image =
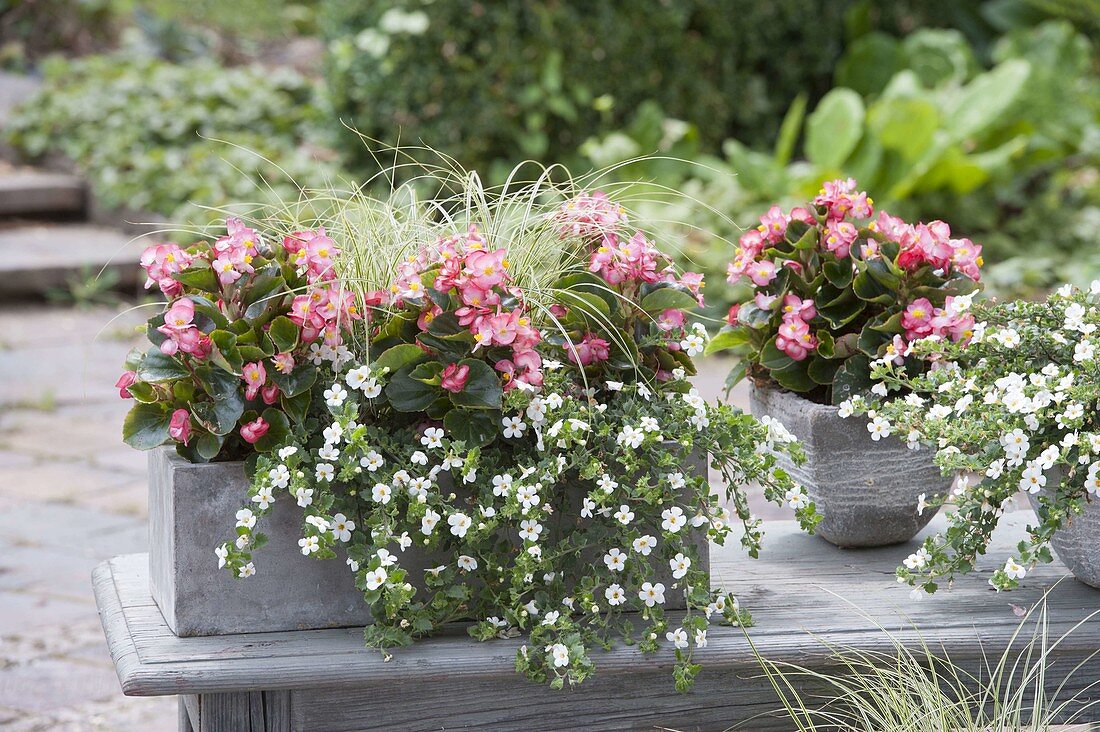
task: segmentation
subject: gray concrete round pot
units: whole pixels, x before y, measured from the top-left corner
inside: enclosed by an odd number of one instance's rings
[[[1078,580],[1100,590],[1100,501],[1094,498],[1086,506],[1082,515],[1070,517],[1066,524],[1052,536],[1052,543],[1056,554]],[[1029,494],[1028,497],[1033,509],[1038,510],[1038,495]],[[1059,481],[1054,475],[1048,475],[1048,485],[1057,485]]]
[[[895,436],[875,442],[866,428],[866,418],[840,418],[837,407],[815,403],[789,391],[753,386],[750,395],[750,409],[757,418],[767,415],[781,422],[803,445],[808,460],[800,467],[781,457],[782,464],[803,487],[823,518],[815,533],[838,547],[873,547],[895,544],[911,540],[931,519],[937,510],[926,509],[919,515],[917,508],[920,494],[941,495],[949,490],[952,479],[942,475],[929,450],[912,451]]]

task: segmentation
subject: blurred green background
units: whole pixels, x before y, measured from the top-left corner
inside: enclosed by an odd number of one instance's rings
[[[359,134],[382,143],[431,146],[497,184],[522,160],[565,164],[575,173],[617,165],[606,180],[639,181],[636,204],[655,219],[691,222],[689,227],[667,223],[667,238],[680,252],[682,264],[708,273],[708,295],[716,307],[729,300],[723,272],[737,237],[773,201],[789,206],[814,193],[823,179],[853,175],[882,208],[911,219],[944,219],[958,232],[984,245],[991,291],[1032,297],[1060,281],[1086,282],[1100,274],[1100,68],[1100,0],[756,0],[483,0],[236,0],[0,0],[0,68],[45,77],[44,90],[9,122],[5,140],[30,159],[62,155],[76,162],[106,204],[158,213],[180,222],[213,215],[202,207],[298,196],[298,187],[369,178],[380,165]],[[644,203],[666,187],[685,195]]]

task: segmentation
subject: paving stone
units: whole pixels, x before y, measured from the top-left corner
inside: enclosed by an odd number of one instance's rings
[[[90,576],[100,558],[84,556],[82,552],[67,551],[57,546],[38,548],[23,546],[4,546],[0,556],[0,588],[21,590],[47,596],[75,598],[86,602],[91,596]]]
[[[48,659],[6,669],[0,676],[0,705],[13,709],[34,712],[55,712],[60,709],[88,702],[111,699],[119,694],[119,683],[111,665],[90,665],[53,659]]]
[[[30,504],[0,513],[0,537],[25,546],[43,546],[60,547],[81,545],[85,539],[97,535],[133,526],[134,522],[130,519],[78,507],[60,505],[47,508]]]
[[[0,127],[6,122],[13,109],[27,100],[40,88],[41,82],[34,78],[23,75],[4,72],[0,72]]]
[[[0,294],[7,299],[41,295],[54,288],[64,288],[71,277],[96,276],[106,268],[117,272],[120,285],[137,288],[145,277],[136,264],[146,244],[112,228],[77,224],[52,225],[23,226],[0,229]],[[4,194],[0,189],[0,201]]]
[[[4,469],[4,488],[0,498],[0,506],[27,501],[58,503],[81,503],[85,497],[116,490],[128,482],[131,475],[92,467],[85,464],[79,465],[60,461],[40,459],[25,467]]]
[[[11,171],[0,174],[0,216],[15,217],[39,216],[45,214],[79,215],[84,212],[87,202],[87,192],[84,180],[76,175],[43,171],[30,169]]]
[[[95,613],[94,604],[67,599],[53,598],[19,592],[2,592],[0,596],[0,638],[12,636],[23,637],[33,636],[35,631],[42,628],[54,629],[89,617],[89,613]],[[6,704],[0,693],[0,705]]]

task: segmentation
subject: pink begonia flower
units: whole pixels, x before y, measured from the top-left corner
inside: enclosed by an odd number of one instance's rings
[[[817,315],[814,300],[810,299],[800,299],[797,295],[789,294],[784,297],[783,302],[782,311],[785,319],[788,317],[797,317],[807,322],[813,319]]]
[[[952,262],[957,269],[974,281],[980,281],[981,275],[980,268],[983,264],[982,251],[982,246],[973,243],[970,239],[951,239],[949,243],[953,248]]]
[[[675,309],[665,309],[657,319],[657,326],[659,330],[667,332],[684,327],[685,315],[683,311]]]
[[[446,365],[442,373],[441,386],[444,389],[453,393],[459,393],[464,389],[468,379],[470,369],[469,365],[461,365],[454,363]]]
[[[759,230],[770,243],[777,243],[782,241],[790,218],[784,214],[781,208],[777,205],[773,205],[760,219],[760,225]]]
[[[180,351],[193,355],[199,358],[205,358],[212,346],[210,339],[193,325],[194,311],[194,302],[188,298],[181,298],[173,303],[165,314],[165,324],[156,329],[168,338],[160,346],[160,350],[166,355],[173,356]]]
[[[433,303],[430,307],[422,311],[418,317],[417,322],[418,328],[422,331],[427,331],[432,321],[443,312],[442,308]]]
[[[608,342],[592,333],[586,333],[580,344],[566,344],[567,359],[582,366],[586,366],[607,360],[610,355]]]
[[[905,357],[908,352],[908,344],[901,336],[895,334],[891,343],[887,345],[885,357],[889,357],[892,362],[896,365],[903,365],[905,361]]]
[[[773,262],[765,260],[766,261],[757,262],[752,265],[748,273],[750,278],[755,285],[762,287],[766,286],[772,282],[776,276],[776,267]]]
[[[279,388],[276,384],[271,383],[261,389],[260,393],[261,397],[265,404],[269,405],[273,405],[278,402],[280,394]]]
[[[858,236],[858,230],[852,223],[845,221],[829,221],[826,226],[825,241],[828,250],[840,258],[845,258],[849,256],[851,246]]]
[[[555,217],[559,236],[576,236],[586,238],[597,238],[614,231],[619,227],[627,223],[627,216],[623,207],[614,203],[601,191],[596,191],[590,195],[585,192],[562,204]]]
[[[741,303],[734,303],[730,308],[727,314],[726,320],[728,324],[732,326],[738,324],[738,317],[741,306]]]
[[[232,260],[225,256],[222,256],[215,259],[212,263],[212,267],[220,283],[224,285],[236,282],[242,275],[237,270]]]
[[[826,214],[828,219],[840,221],[850,216],[857,219],[869,218],[873,213],[872,200],[863,192],[857,192],[855,180],[850,178],[845,180],[835,180],[824,183],[820,193],[813,201],[814,205],[824,206],[827,210]]]
[[[568,309],[563,305],[555,303],[549,307],[549,313],[559,320],[565,317],[568,313]]]
[[[778,295],[772,295],[761,292],[757,292],[754,297],[754,304],[759,308],[765,310],[771,309],[778,299]]]
[[[187,446],[192,433],[190,421],[190,415],[187,409],[180,409],[174,411],[170,418],[168,433],[170,437],[182,443]]]
[[[163,328],[174,330],[182,330],[192,327],[195,310],[193,301],[189,298],[182,298],[174,301],[165,314]]]
[[[270,425],[261,417],[253,421],[241,426],[240,430],[240,434],[243,439],[250,444],[254,444],[269,431]]]
[[[291,352],[277,353],[273,358],[275,368],[279,373],[288,374],[292,372],[295,366],[295,360]]]
[[[464,272],[468,275],[475,286],[484,290],[489,290],[504,283],[508,276],[507,271],[508,264],[505,250],[498,250],[494,251],[477,251],[469,253],[466,257]]]
[[[803,207],[796,207],[791,210],[790,215],[790,220],[795,221],[799,221],[811,226],[816,225],[817,221],[812,212]]]
[[[147,272],[146,290],[156,284],[167,297],[173,298],[182,293],[183,285],[170,276],[190,266],[193,260],[192,256],[188,254],[175,243],[165,243],[151,246],[145,249],[140,258],[140,264]]]
[[[267,378],[266,370],[261,360],[243,365],[242,378],[246,385],[245,397],[249,400],[254,399],[260,390],[265,385]]]
[[[501,372],[505,383],[504,387],[506,391],[516,387],[520,382],[534,386],[541,386],[543,382],[543,375],[541,371],[542,360],[540,355],[534,350],[521,350],[513,352],[513,360],[501,360],[494,367]]]
[[[931,334],[933,330],[932,321],[935,314],[933,306],[927,298],[921,298],[909,304],[903,312],[902,319],[902,326],[905,330],[905,338],[909,341],[915,340]]]
[[[129,387],[133,385],[137,379],[136,372],[127,370],[119,378],[114,386],[119,389],[120,397],[124,399],[132,398],[132,395],[129,391]]]

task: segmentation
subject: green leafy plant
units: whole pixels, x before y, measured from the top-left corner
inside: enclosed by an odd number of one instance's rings
[[[746,376],[834,404],[870,388],[870,362],[884,356],[905,362],[908,340],[932,334],[960,341],[969,338],[974,320],[953,307],[953,300],[977,291],[982,248],[967,239],[952,239],[949,226],[940,221],[912,226],[882,211],[872,220],[873,202],[850,181],[829,181],[809,205],[786,212],[773,205],[757,228],[743,235],[728,274],[731,282],[747,279],[755,286],[752,295],[730,309],[728,323],[707,346],[708,353],[734,349],[742,360],[728,380],[733,385]]]
[[[153,213],[181,222],[197,218],[202,225],[214,217],[201,207],[222,207],[232,202],[251,201],[259,203],[298,198],[301,187],[323,187],[340,174],[323,147],[322,116],[315,102],[316,88],[309,80],[287,69],[225,68],[209,61],[181,64],[111,55],[89,57],[76,61],[54,59],[44,65],[45,79],[42,91],[17,110],[7,125],[6,140],[31,159],[58,154],[68,157],[90,177],[97,198],[107,206]]]

